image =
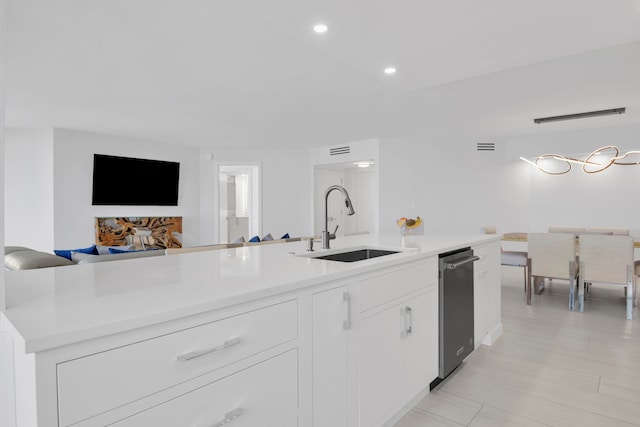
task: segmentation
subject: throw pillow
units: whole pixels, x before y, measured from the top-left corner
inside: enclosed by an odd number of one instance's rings
[[[288,233],[284,234],[281,238],[282,239],[286,239],[290,238],[289,234]]]
[[[74,249],[66,250],[54,250],[54,253],[59,256],[66,258],[71,261],[71,252],[78,252],[88,254],[98,255],[97,248],[96,250],[96,245],[92,245],[92,246],[85,248]]]
[[[5,255],[5,268],[11,270],[23,270],[50,267],[54,267],[70,265],[74,265],[73,261],[48,253],[30,250],[26,251],[18,251]]]
[[[33,249],[25,247],[17,246],[5,246],[5,255],[7,255],[14,252],[23,251],[33,251]]]
[[[86,259],[92,258],[100,255],[90,254],[84,253],[76,251],[71,251],[71,261],[72,261],[77,264]]]
[[[253,237],[248,241],[253,243],[260,242],[260,238],[257,236],[255,236]]]
[[[265,235],[262,239],[262,241],[272,241],[273,239],[273,237],[271,233],[269,233]]]
[[[133,248],[133,246],[132,245],[112,246],[107,246],[97,245],[97,251],[99,255],[106,255],[110,254],[109,249],[112,248],[120,250],[129,250]]]

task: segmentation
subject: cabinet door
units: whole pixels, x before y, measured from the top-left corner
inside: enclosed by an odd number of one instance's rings
[[[348,419],[348,332],[350,325],[345,322],[350,320],[350,297],[345,286],[318,293],[313,295],[313,427],[346,427]]]
[[[411,325],[411,331],[405,338],[400,341],[400,350],[402,359],[403,379],[402,390],[408,401],[430,384],[438,375],[438,321],[438,292],[435,290],[418,296],[402,304],[401,310],[409,308],[412,314],[407,314],[406,324]]]
[[[414,297],[361,320],[358,330],[359,340],[359,410],[360,426],[365,427],[379,425],[421,391],[437,376],[437,346],[438,308],[436,291],[431,291]]]
[[[474,328],[475,344],[476,348],[481,344],[491,344],[491,340],[488,334],[501,323],[501,308],[500,249],[499,242],[495,242],[490,244],[474,247],[474,254],[481,258],[474,264]]]

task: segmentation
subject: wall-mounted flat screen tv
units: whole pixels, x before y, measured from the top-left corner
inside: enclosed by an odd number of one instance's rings
[[[151,206],[178,206],[179,175],[180,163],[176,162],[152,160],[135,158],[113,156],[94,153],[92,205],[128,205]]]

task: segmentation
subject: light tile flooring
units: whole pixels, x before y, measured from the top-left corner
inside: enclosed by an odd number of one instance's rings
[[[522,269],[514,267],[502,267],[502,315],[504,334],[493,346],[481,346],[447,379],[397,423],[395,427],[456,426],[486,427],[507,426],[562,426],[599,427],[640,426],[640,310],[635,309],[633,322],[625,320],[625,307],[622,288],[593,286],[588,296],[584,313],[568,311],[568,282],[555,281],[540,295],[534,295],[532,305],[527,307],[524,301]]]

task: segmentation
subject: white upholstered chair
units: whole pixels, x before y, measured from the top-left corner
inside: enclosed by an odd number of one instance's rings
[[[527,251],[504,251],[501,245],[501,265],[507,266],[511,266],[522,267],[524,272],[524,289],[526,292],[526,285],[528,276]],[[497,228],[494,226],[483,226],[482,231],[486,234],[497,234]]]
[[[565,232],[557,233],[528,233],[528,240],[529,272],[529,278],[527,282],[527,304],[531,304],[531,290],[534,281],[544,281],[545,278],[554,279],[561,279],[569,281],[569,310],[573,311],[575,298],[576,279],[578,272],[576,260],[576,238],[574,234]]]
[[[617,235],[606,236],[586,234],[579,237],[580,266],[579,303],[579,311],[584,311],[584,299],[585,283],[593,284],[602,283],[624,286],[626,290],[626,318],[632,320],[635,297],[634,245],[633,238],[629,236]]]

